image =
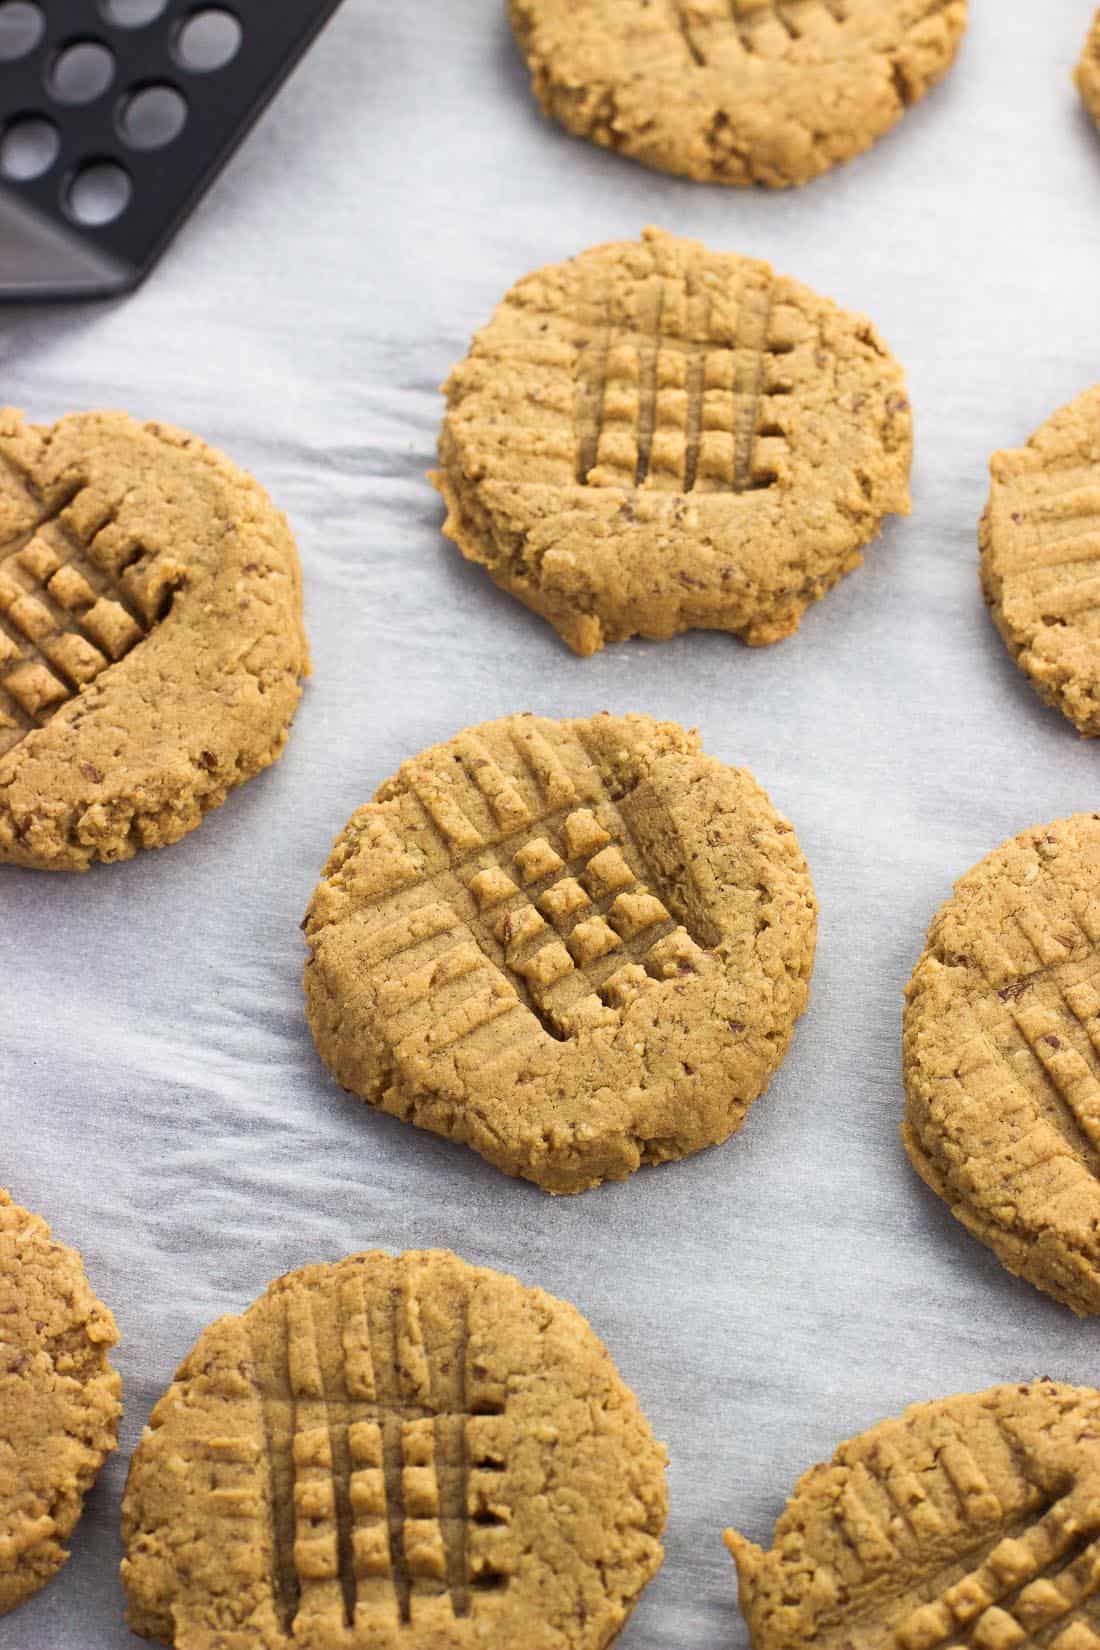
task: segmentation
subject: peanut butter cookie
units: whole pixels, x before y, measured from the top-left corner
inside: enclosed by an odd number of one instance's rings
[[[51,427],[28,425],[12,410],[0,411],[0,863],[73,871],[176,842],[230,791],[280,755],[308,667],[297,553],[285,520],[255,481],[191,435],[159,424],[139,424],[119,413],[73,414]]]
[[[759,646],[793,633],[805,609],[862,560],[860,552],[889,512],[908,512],[911,422],[903,375],[872,326],[761,263],[647,230],[640,243],[609,244],[533,274],[513,287],[449,379],[436,485],[449,506],[444,531],[501,586],[548,620],[581,656],[635,633],[660,640],[693,627],[730,631]]]
[[[1100,11],[1098,11],[1076,71],[1076,83],[1086,106],[1096,123],[1100,126]]]
[[[78,1253],[52,1240],[46,1222],[14,1204],[6,1191],[0,1189],[0,1615],[14,1608],[46,1584],[69,1556],[64,1545],[80,1517],[83,1500],[117,1441],[120,1382],[106,1355],[119,1338],[111,1313],[93,1296]]]
[[[1033,1650],[1100,1650],[1100,1392],[1042,1381],[919,1404],[840,1446],[830,1463],[813,1467],[799,1482],[780,1519],[768,1553],[731,1530],[725,1535],[739,1573],[741,1606],[748,1622],[753,1650]]]
[[[795,836],[750,775],[703,755],[696,736],[671,723],[603,714],[586,721],[557,722],[522,715],[482,725],[407,762],[350,821],[336,843],[303,925],[311,952],[305,978],[309,1020],[321,1055],[341,1085],[395,1115],[469,1145],[506,1172],[531,1179],[552,1192],[574,1192],[631,1174],[640,1164],[680,1158],[733,1134],[781,1061],[807,997],[817,914],[810,878]]]
[[[984,594],[996,624],[1014,658],[1045,701],[1061,710],[1086,737],[1100,735],[1100,580],[1094,570],[1100,551],[1100,384],[1054,414],[1020,449],[995,453],[991,461],[992,492],[980,526],[981,575]]]
[[[374,1252],[280,1277],[241,1317],[223,1318],[204,1332],[156,1408],[131,1466],[123,1514],[130,1624],[136,1632],[185,1650],[521,1650],[602,1650],[615,1638],[662,1557],[660,1538],[667,1512],[663,1452],[597,1336],[573,1307],[502,1274],[475,1268],[444,1251],[398,1256]]]
[[[914,1167],[958,1219],[1012,1270],[1084,1316],[1100,1310],[1100,814],[1083,814],[1029,830],[1001,846],[962,878],[930,927],[927,944],[907,989],[904,1035],[905,1117],[902,1134]]]
[[[777,187],[802,184],[868,148],[941,78],[953,61],[967,23],[967,0],[509,0],[513,27],[532,74],[533,89],[543,109],[569,130],[656,168],[706,182]]]

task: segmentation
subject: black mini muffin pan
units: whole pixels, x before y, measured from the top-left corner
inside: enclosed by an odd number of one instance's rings
[[[14,0],[0,0],[0,300],[105,296],[127,291],[143,278],[340,1],[337,0]]]

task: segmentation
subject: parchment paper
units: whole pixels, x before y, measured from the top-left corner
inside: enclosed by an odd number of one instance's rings
[[[625,1650],[714,1650],[746,1644],[720,1531],[729,1521],[765,1541],[797,1475],[841,1440],[914,1400],[1040,1374],[1095,1382],[1099,1332],[1006,1273],[915,1180],[898,1141],[900,995],[930,918],[956,876],[1014,831],[1100,802],[1097,756],[1014,670],[981,605],[974,530],[986,493],[986,460],[1100,375],[1100,148],[1067,79],[1093,11],[1091,0],[975,0],[970,35],[955,73],[870,154],[796,194],[743,194],[661,177],[565,136],[536,112],[498,0],[349,0],[143,290],[113,305],[4,311],[0,318],[0,397],[46,420],[74,407],[118,406],[192,427],[257,474],[290,516],[300,541],[315,669],[284,759],[176,847],[80,878],[0,871],[0,1180],[83,1252],[92,1281],[119,1318],[126,1411],[122,1446],[91,1497],[67,1567],[34,1601],[0,1621],[0,1650],[124,1650],[117,1513],[128,1457],[154,1402],[204,1323],[244,1306],[283,1269],[365,1248],[444,1245],[573,1300],[602,1334],[671,1454],[667,1560],[620,1640]],[[750,767],[797,826],[823,906],[812,1006],[771,1089],[728,1145],[576,1199],[554,1201],[454,1146],[372,1113],[325,1077],[303,1020],[299,920],[335,832],[403,758],[469,724],[518,709],[583,714],[631,707],[698,725],[715,755]],[[755,653],[718,634],[616,646],[584,663],[442,540],[440,503],[426,483],[441,407],[436,387],[515,277],[648,222],[758,255],[875,319],[907,368],[918,422],[914,509],[786,643]]]

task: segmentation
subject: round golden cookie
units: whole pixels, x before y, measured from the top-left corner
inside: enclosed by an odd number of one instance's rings
[[[868,148],[938,81],[951,65],[967,24],[967,0],[508,0],[512,23],[542,108],[571,131],[660,170],[729,185],[783,187],[803,183]]]
[[[336,842],[303,924],[310,950],[305,976],[309,1020],[321,1056],[342,1086],[403,1119],[470,1145],[498,1167],[556,1192],[575,1192],[721,1141],[736,1130],[782,1059],[806,999],[817,931],[811,879],[794,833],[750,775],[702,754],[696,734],[644,717],[602,715],[576,722],[517,716],[475,727],[407,762],[350,821]]]
[[[133,1631],[185,1650],[574,1650],[603,1650],[616,1636],[659,1564],[666,1511],[665,1454],[601,1343],[574,1307],[502,1274],[473,1267],[443,1250],[392,1257],[376,1251],[285,1275],[240,1317],[223,1318],[204,1332],[156,1408],[131,1466],[123,1508],[124,1572]]]
[[[903,374],[870,323],[753,260],[647,230],[640,243],[611,243],[535,273],[513,287],[445,385],[447,407],[439,448],[442,469],[432,478],[449,506],[444,531],[501,586],[551,622],[581,656],[636,633],[661,640],[693,627],[732,631],[754,645],[775,642],[796,630],[804,610],[856,565],[888,512],[908,512],[911,422]]]
[[[798,1483],[776,1527],[772,1548],[766,1552],[732,1530],[725,1537],[738,1569],[741,1606],[756,1650],[1100,1650],[1100,1393],[1043,1380],[918,1404],[839,1446],[830,1463],[814,1466]]]
[[[8,1193],[0,1188],[0,1616],[43,1587],[69,1556],[64,1545],[79,1519],[84,1498],[117,1440],[120,1382],[106,1355],[119,1338],[112,1315],[91,1292],[78,1252],[51,1240],[49,1225],[13,1203]]]
[[[25,424],[17,411],[0,411],[0,863],[74,871],[175,842],[224,801],[229,790],[278,758],[297,703],[309,659],[301,619],[301,575],[296,550],[285,519],[254,480],[199,440],[176,429],[110,412],[68,416],[51,427]]]
[[[995,453],[991,459],[992,491],[980,525],[981,583],[995,622],[1015,660],[1046,702],[1059,708],[1086,737],[1100,735],[1100,579],[1095,572],[1100,549],[1100,388],[1099,384],[1053,415],[1020,449]]]
[[[1076,83],[1087,108],[1095,121],[1100,125],[1100,11],[1098,11],[1093,23],[1083,52],[1076,69]]]
[[[1012,1270],[1084,1316],[1100,1310],[1100,814],[1081,814],[1024,832],[997,849],[962,878],[930,927],[926,947],[907,989],[903,1056],[906,1102],[903,1138],[914,1167],[958,1219]]]

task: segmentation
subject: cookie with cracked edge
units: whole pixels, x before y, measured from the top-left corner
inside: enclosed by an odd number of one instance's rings
[[[122,413],[76,413],[49,427],[29,424],[11,409],[0,412],[0,862],[44,869],[77,870],[178,841],[234,788],[280,756],[309,663],[301,616],[301,572],[290,528],[256,481],[196,438],[160,423],[139,424]]]
[[[725,1538],[738,1570],[741,1604],[754,1650],[1046,1650],[1100,1650],[1100,1393],[1044,1380],[921,1403],[840,1445],[832,1459],[803,1475],[779,1520],[769,1552],[730,1529]]]
[[[107,1359],[119,1337],[111,1312],[92,1294],[79,1253],[53,1240],[47,1222],[13,1203],[8,1193],[0,1188],[0,1616],[42,1589],[69,1556],[64,1544],[80,1518],[84,1496],[93,1485],[108,1454],[117,1447],[117,1422],[121,1413],[119,1377]]]
[[[1096,123],[1100,126],[1100,11],[1098,11],[1093,23],[1083,52],[1076,69],[1075,81],[1084,103]]]
[[[1100,814],[1081,814],[1029,830],[1002,845],[964,876],[930,926],[926,947],[907,988],[902,1049],[906,1098],[903,1138],[914,1168],[970,1232],[990,1247],[1006,1267],[1084,1316],[1100,1310]]]
[[[469,1650],[492,1645],[537,1650],[602,1650],[614,1640],[662,1558],[660,1539],[666,1517],[665,1454],[600,1340],[574,1307],[500,1273],[474,1267],[445,1251],[410,1252],[395,1258],[377,1251],[282,1276],[242,1316],[222,1318],[204,1332],[158,1404],[132,1461],[122,1514],[130,1624],[137,1633],[188,1650]]]
[[[336,842],[303,924],[311,953],[305,971],[308,1016],[319,1053],[341,1085],[387,1112],[471,1146],[508,1174],[526,1177],[552,1192],[575,1192],[722,1141],[738,1128],[785,1054],[795,1021],[805,1008],[816,934],[816,907],[810,876],[793,830],[746,771],[728,767],[700,751],[698,736],[670,723],[604,714],[586,720],[556,721],[525,715],[482,724],[407,762],[350,821]]]
[[[1098,384],[1058,411],[1031,436],[1024,448],[995,453],[990,462],[992,491],[980,525],[981,581],[986,602],[1010,653],[1045,702],[1059,709],[1087,737],[1100,735],[1100,580],[1094,570],[1100,551],[1100,388]]]
[[[494,582],[548,620],[581,656],[634,634],[662,640],[694,627],[730,631],[759,646],[795,632],[805,609],[855,566],[887,513],[908,513],[911,421],[903,374],[871,324],[756,260],[718,252],[650,229],[640,241],[608,244],[532,274],[513,287],[444,386],[447,402],[434,481],[449,507],[444,529],[467,558],[486,567]]]
[[[967,23],[967,0],[585,0],[508,0],[511,21],[541,107],[570,131],[661,170],[702,181],[778,188],[800,185],[867,149],[945,74],[953,62]]]

